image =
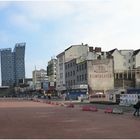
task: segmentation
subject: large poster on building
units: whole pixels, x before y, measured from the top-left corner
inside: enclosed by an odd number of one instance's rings
[[[105,59],[101,60],[97,60],[89,61],[88,64],[88,80],[90,91],[95,92],[93,91],[101,90],[106,91],[104,90],[113,89],[114,87],[114,80],[113,65],[113,59]]]
[[[49,84],[48,82],[44,82],[43,85],[43,89],[47,91],[49,87],[48,83]]]

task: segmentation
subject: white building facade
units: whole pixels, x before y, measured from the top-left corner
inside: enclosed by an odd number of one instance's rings
[[[33,82],[35,89],[39,90],[40,89],[42,88],[42,84],[49,82],[48,81],[47,71],[43,69],[39,69],[41,70],[35,70],[32,72],[32,76]]]
[[[57,56],[56,72],[56,89],[58,93],[58,95],[62,94],[64,90],[65,91],[66,90],[65,81],[65,52],[63,52],[58,55]]]

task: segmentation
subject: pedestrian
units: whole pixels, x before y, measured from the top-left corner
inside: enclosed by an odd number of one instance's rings
[[[135,117],[137,113],[137,116],[139,116],[140,103],[140,101],[139,101],[133,106],[135,109],[135,110],[133,114]]]
[[[48,93],[48,99],[51,100],[51,93]]]
[[[82,102],[84,101],[83,94],[80,95],[81,99],[81,103]]]

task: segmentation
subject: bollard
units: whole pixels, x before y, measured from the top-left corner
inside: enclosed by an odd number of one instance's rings
[[[112,111],[112,108],[108,107],[106,109],[105,107],[104,113],[112,113],[113,109]]]
[[[94,111],[94,112],[98,111],[97,107],[95,106],[83,106],[82,109],[84,111]]]
[[[90,112],[91,111],[97,112],[98,110],[96,106],[91,106],[90,108]]]
[[[82,109],[84,111],[90,111],[90,106],[83,106]]]
[[[59,105],[59,103],[56,103],[56,105]]]
[[[74,108],[74,104],[72,103],[71,103],[66,106],[69,108]]]

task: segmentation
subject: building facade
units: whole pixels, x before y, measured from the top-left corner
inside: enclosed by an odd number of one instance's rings
[[[97,94],[95,93],[99,92],[105,93],[106,90],[114,89],[114,74],[113,63],[113,59],[111,58],[109,59],[100,59],[89,61],[87,63],[88,83],[90,91],[90,94]]]
[[[25,59],[24,61],[25,57],[25,45],[27,44],[23,43],[17,43],[15,46],[13,53],[11,48],[7,49],[2,49],[0,50],[1,54],[1,72],[2,86],[9,86],[18,85],[19,81],[24,79],[25,77]]]
[[[118,94],[120,93],[124,93],[125,89],[132,88],[136,87],[139,88],[140,82],[140,60],[140,50],[122,50],[114,49],[110,51],[106,52],[102,52],[101,48],[99,47],[95,47],[95,50],[92,46],[84,45],[83,43],[80,45],[73,45],[66,49],[65,51],[58,55],[57,60],[57,74],[58,87],[64,87],[65,84],[66,89],[62,89],[67,93],[71,94],[76,93],[74,94],[81,93],[88,93],[96,97],[102,97],[101,94],[103,95],[102,101],[103,100],[111,99],[113,94],[113,100],[113,101],[117,100],[117,102],[119,102],[119,98]],[[112,91],[111,92],[111,97],[109,93],[108,95],[108,91]]]
[[[92,46],[88,46],[88,44],[85,44],[84,46],[83,42],[81,45],[73,45],[66,49],[65,52],[65,62],[67,62],[75,58],[77,58],[81,56],[86,57],[88,52],[89,52],[89,48],[94,48]]]
[[[108,54],[112,56],[114,60],[114,72],[117,73],[121,73],[125,70],[127,70],[126,64],[124,63],[126,63],[124,55],[122,55],[120,51],[118,49],[114,49],[108,52]]]
[[[134,51],[132,56],[131,59],[131,69],[134,69],[140,66],[140,49]]]
[[[54,91],[55,89],[56,91],[56,69],[57,59],[53,58],[48,62],[47,71],[49,85],[49,89]]]
[[[33,82],[35,89],[40,90],[38,89],[42,89],[44,84],[46,84],[47,86],[48,80],[47,71],[43,69],[39,69],[41,70],[34,70],[32,73]]]
[[[8,49],[1,49],[1,72],[2,86],[9,86],[14,84],[15,83],[15,79],[14,74],[15,76],[14,65],[14,56],[11,49],[10,48]]]
[[[124,61],[124,66],[126,66],[127,70],[132,69],[131,66],[131,61],[134,50],[120,50],[120,52],[124,57],[125,63]]]
[[[88,89],[87,72],[87,60],[94,60],[98,58],[99,57],[103,58],[107,56],[103,53],[101,52],[101,48],[99,47],[95,47],[95,49],[91,46],[86,45],[88,44],[82,44],[80,45],[73,45],[65,50],[64,52],[60,53],[57,57],[57,84],[59,87],[59,88],[57,87],[57,90],[59,93],[58,89],[61,90],[63,89],[64,90],[60,93],[66,93],[75,95],[86,94],[88,93]]]
[[[25,45],[27,44],[23,43],[17,43],[15,46],[13,54],[14,54],[14,65],[15,71],[14,69],[15,73],[16,84],[18,84],[20,79],[24,79],[25,77]]]
[[[65,52],[63,52],[58,55],[57,56],[56,72],[56,89],[59,95],[61,95],[66,89],[66,87],[65,83],[66,85],[65,80]]]
[[[132,59],[134,51],[132,50],[122,50],[114,49],[108,52],[108,54],[112,56],[114,61],[114,87],[120,89],[120,88],[125,90],[126,88],[131,87],[131,88],[135,87],[135,72],[132,68]]]

